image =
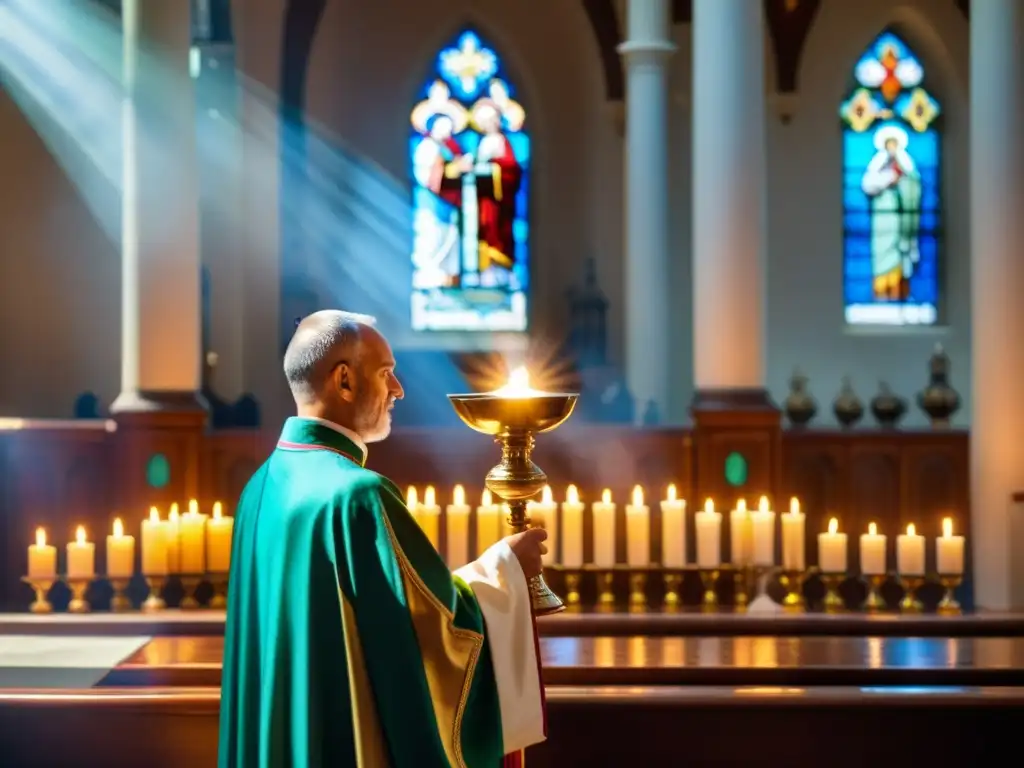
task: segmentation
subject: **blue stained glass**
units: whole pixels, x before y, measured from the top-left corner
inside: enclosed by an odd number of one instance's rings
[[[413,186],[412,321],[413,330],[500,331],[526,331],[529,284],[529,199],[531,140],[524,126],[526,115],[495,51],[473,30],[465,30],[438,54],[433,71],[411,113],[410,163]]]
[[[920,61],[898,36],[887,31],[877,38],[855,64],[853,87],[839,108],[843,124],[844,287],[847,322],[857,324],[932,324],[937,322],[940,296],[939,241],[941,226],[941,142],[936,120],[942,109],[925,88],[925,71]]]

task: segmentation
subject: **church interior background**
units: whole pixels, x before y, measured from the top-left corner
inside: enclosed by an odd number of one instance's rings
[[[1024,702],[1024,13],[1015,0],[8,0],[0,5],[0,718],[34,728],[14,689],[59,688],[4,662],[5,642],[137,634],[167,648],[142,643],[77,688],[167,689],[168,706],[211,708],[203,653],[218,661],[218,597],[228,577],[211,578],[216,523],[223,521],[292,409],[279,362],[297,319],[325,306],[372,314],[394,347],[407,397],[395,410],[395,434],[370,452],[370,466],[417,491],[413,511],[452,561],[482,546],[483,477],[498,455],[458,422],[445,394],[497,388],[520,365],[537,388],[582,394],[571,422],[537,443],[552,492],[531,509],[556,540],[548,577],[571,619],[540,618],[553,727],[531,764],[576,764],[582,754],[674,764],[653,736],[649,746],[557,734],[715,728],[707,703],[687,686],[714,688],[723,702],[742,689],[766,689],[760,704],[730,711],[771,742],[765,753],[782,765],[824,753],[826,740],[803,736],[804,754],[770,734],[791,720],[766,713],[794,689],[822,729],[889,682],[940,692],[933,723],[968,723],[979,733],[999,734],[1000,722]],[[166,517],[174,504],[203,514],[204,564],[195,573],[167,573],[167,611],[151,615],[140,609],[154,588],[143,562],[147,517]],[[60,571],[82,525],[97,543],[85,594],[55,572],[49,615],[29,613],[39,582],[22,583],[38,528],[56,545]],[[140,540],[119,588],[103,543],[115,516]],[[603,686],[661,687],[662,707],[621,694],[602,715],[582,693]],[[767,589],[785,612],[768,624],[743,610],[758,592],[751,575],[772,566]],[[964,726],[954,726],[937,764],[982,764]],[[55,694],[46,716],[101,723],[89,702],[70,705]],[[859,727],[889,728],[890,709],[908,705],[894,690]],[[169,726],[157,709],[145,717],[207,745],[213,723]],[[768,561],[760,562],[752,536],[760,513],[771,512]],[[743,745],[719,744],[706,760],[743,760]],[[122,596],[131,631],[105,624]],[[841,567],[826,568],[826,551],[842,551]]]

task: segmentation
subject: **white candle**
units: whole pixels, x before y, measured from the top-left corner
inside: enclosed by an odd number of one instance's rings
[[[207,537],[207,568],[210,573],[220,574],[229,572],[231,559],[233,527],[234,519],[230,516],[224,516],[221,502],[217,501],[213,506],[211,519],[207,521],[206,533]]]
[[[615,532],[615,520],[616,506],[613,502],[610,489],[603,489],[601,501],[592,503],[593,537],[593,561],[595,565],[602,567],[610,567],[615,565],[616,559],[615,545],[616,541]]]
[[[423,502],[419,505],[418,520],[421,528],[436,550],[439,549],[439,524],[441,508],[436,501],[436,493],[433,486],[429,485],[425,489]]]
[[[169,570],[167,534],[166,524],[160,520],[158,510],[154,507],[150,507],[149,519],[143,520],[141,527],[141,568],[143,575],[152,576],[159,576],[166,575]]]
[[[677,492],[675,484],[670,484],[667,489],[666,498],[660,502],[662,517],[662,551],[661,564],[668,568],[680,568],[686,566],[686,547],[687,537],[685,513],[686,509],[686,500],[677,499]]]
[[[449,568],[454,569],[464,566],[469,562],[469,530],[470,506],[466,504],[465,491],[462,485],[456,485],[453,490],[452,502],[446,508],[446,555]]]
[[[112,534],[106,537],[106,569],[108,577],[120,579],[130,578],[134,572],[135,538],[124,534],[123,522],[119,517],[113,521]]]
[[[35,544],[28,547],[28,568],[27,572],[29,578],[43,580],[56,578],[56,547],[47,543],[45,528],[40,527],[36,529]]]
[[[181,573],[180,517],[177,503],[172,503],[169,511],[168,520],[163,523],[167,552],[168,572],[172,574]]]
[[[637,567],[650,565],[650,514],[649,507],[644,504],[644,497],[642,487],[637,484],[633,489],[631,503],[625,506],[626,524],[627,562],[630,566]]]
[[[753,542],[753,565],[771,568],[775,563],[775,512],[771,510],[767,496],[762,496],[759,501],[758,509],[751,514],[751,519]]]
[[[580,500],[576,485],[569,485],[566,492],[566,500],[562,503],[561,564],[572,569],[582,566],[584,558],[584,540],[583,527],[584,505]]]
[[[805,571],[805,514],[801,512],[799,501],[795,497],[791,499],[789,514],[781,516],[782,530],[782,564],[784,570],[800,572]]]
[[[939,575],[947,576],[960,575],[964,572],[964,560],[965,538],[960,535],[953,535],[953,519],[948,517],[943,520],[943,535],[936,539],[936,565]]]
[[[735,509],[730,511],[730,561],[735,566],[746,566],[753,563],[753,524],[745,500],[740,499]]]
[[[917,534],[914,524],[909,524],[906,534],[897,535],[897,571],[900,575],[913,576],[923,576],[925,572],[925,540],[924,536]]]
[[[207,515],[199,513],[197,500],[190,500],[187,513],[182,515],[179,524],[180,568],[181,573],[191,575],[202,574],[206,572],[206,525]]]
[[[697,548],[697,565],[701,568],[718,568],[721,564],[721,529],[722,515],[714,510],[714,504],[711,499],[707,499],[703,511],[695,513],[695,524]]]
[[[92,579],[95,574],[95,547],[94,543],[87,541],[85,528],[79,525],[76,530],[76,538],[74,542],[68,543],[66,548],[67,566],[67,577],[77,579]]]
[[[838,522],[837,518],[832,518],[829,523],[828,532],[818,533],[818,566],[825,574],[845,574],[847,570],[848,534],[838,532]]]
[[[501,511],[498,504],[493,503],[491,492],[485,488],[482,494],[481,502],[476,511],[476,546],[477,556],[481,555],[501,538]]]
[[[545,543],[547,551],[542,557],[543,564],[550,564],[556,562],[556,554],[558,527],[558,508],[553,498],[553,494],[550,486],[545,486],[542,491],[541,501],[530,501],[527,505],[527,514],[531,522],[531,527],[542,527],[547,531],[548,537]]]
[[[860,558],[861,574],[866,575],[885,575],[887,563],[886,550],[886,536],[877,533],[877,526],[873,521],[869,526],[869,532],[860,536]]]

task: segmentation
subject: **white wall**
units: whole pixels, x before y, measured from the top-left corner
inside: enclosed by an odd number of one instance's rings
[[[841,375],[851,373],[862,399],[870,399],[882,377],[908,398],[925,384],[927,359],[936,340],[943,342],[953,361],[953,384],[969,397],[969,339],[967,197],[967,23],[953,3],[913,0],[893,10],[887,0],[824,0],[806,46],[799,75],[800,93],[795,117],[785,126],[771,110],[767,131],[769,162],[768,378],[774,396],[781,403],[794,365],[807,372],[826,424]],[[596,256],[601,284],[611,300],[612,357],[622,360],[622,142],[605,96],[596,45],[580,3],[545,0],[419,0],[330,0],[311,58],[307,97],[309,115],[339,137],[395,190],[406,189],[408,114],[438,49],[464,24],[472,24],[496,46],[517,85],[531,125],[535,151],[532,248],[536,334],[557,339],[567,316],[563,292],[581,278],[585,257]],[[946,329],[854,334],[843,326],[840,132],[837,108],[848,90],[853,63],[878,32],[892,22],[925,62],[932,90],[945,106],[945,209]],[[92,387],[108,400],[116,394],[118,374],[118,273],[115,248],[94,223],[54,159],[8,100],[0,101],[0,167],[5,168],[0,216],[0,351],[15,376],[0,376],[0,412],[42,416],[67,413],[74,393]],[[690,271],[691,231],[690,28],[675,28],[678,50],[671,62],[670,186],[675,260],[669,277],[680,295],[672,315],[675,363],[684,381],[692,378]],[[240,67],[269,90],[277,89],[284,0],[234,0]],[[268,398],[282,395],[272,366],[246,367],[246,387]],[[40,304],[29,296],[48,297],[49,317],[26,332],[14,324]],[[55,382],[39,349],[58,349],[63,375]],[[341,302],[361,289],[349,284],[328,289]],[[924,423],[914,412],[906,425]],[[957,421],[966,424],[967,401]]]

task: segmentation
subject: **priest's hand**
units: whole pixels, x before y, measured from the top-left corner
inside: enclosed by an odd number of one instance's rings
[[[543,543],[548,537],[546,530],[539,528],[532,528],[522,532],[506,537],[505,540],[517,558],[527,579],[540,575],[542,571],[542,561],[541,556],[547,552],[547,548]]]

